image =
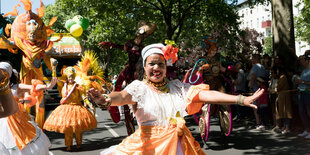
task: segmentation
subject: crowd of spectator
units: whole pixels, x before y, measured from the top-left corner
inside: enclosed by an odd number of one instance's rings
[[[233,112],[235,117],[234,121],[242,123],[251,121],[252,127],[258,130],[270,130],[275,133],[286,134],[301,133],[297,135],[310,140],[310,94],[309,90],[310,82],[310,50],[307,50],[304,55],[300,56],[298,59],[298,68],[292,71],[284,67],[279,57],[272,58],[267,55],[261,56],[257,54],[252,55],[251,59],[252,63],[249,69],[241,62],[236,62],[234,65],[236,76],[231,76],[232,82],[234,86],[236,94],[250,94],[256,91],[257,89],[262,88],[266,90],[264,94],[256,102],[258,109],[251,109],[239,106],[236,106]]]

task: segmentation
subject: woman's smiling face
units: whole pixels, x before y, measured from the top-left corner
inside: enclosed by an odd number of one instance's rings
[[[166,63],[163,55],[159,54],[153,54],[149,56],[148,56],[146,60],[144,68],[146,75],[150,81],[155,82],[162,82],[163,80],[166,76]]]

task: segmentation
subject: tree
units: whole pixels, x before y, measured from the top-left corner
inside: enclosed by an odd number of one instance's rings
[[[243,55],[248,55],[252,53],[262,53],[262,46],[259,40],[257,40],[263,36],[260,32],[259,34],[255,29],[248,29],[247,27],[239,37],[241,41],[241,45],[242,47],[241,51]]]
[[[273,56],[279,56],[279,57],[282,61],[285,68],[290,70],[297,66],[296,64],[297,62],[297,58],[295,50],[294,24],[293,15],[293,9],[292,0],[248,0],[249,5],[261,4],[266,3],[271,3],[272,9],[272,24],[273,52]]]
[[[282,66],[289,70],[293,70],[297,65],[297,58],[295,50],[295,39],[294,32],[293,11],[292,0],[279,1],[277,0],[271,0],[272,8],[272,16],[273,18],[272,22],[273,40],[274,56],[279,56],[283,63]]]
[[[267,55],[271,56],[273,55],[273,48],[272,35],[270,35],[266,37],[264,41],[263,53],[265,54],[269,54]]]
[[[304,7],[300,10],[300,12],[299,16],[295,17],[295,23],[296,31],[296,35],[299,40],[307,42],[309,45],[310,43],[310,9],[310,1],[308,0],[303,0]],[[301,2],[297,4],[297,7],[301,6]]]
[[[145,40],[145,44],[157,42],[162,42],[166,39],[174,40],[178,43],[183,42],[189,47],[200,45],[200,40],[203,35],[213,33],[217,34],[219,45],[225,50],[234,52],[238,50],[238,37],[236,37],[239,32],[237,19],[240,17],[233,11],[233,6],[228,4],[223,0],[174,0],[168,1],[156,0],[108,0],[104,1],[92,0],[57,0],[54,5],[47,6],[46,13],[46,20],[54,16],[58,17],[58,22],[53,25],[53,29],[57,32],[66,32],[64,25],[66,20],[78,14],[90,19],[90,27],[82,36],[83,43],[85,48],[89,48],[95,50],[104,62],[108,64],[108,69],[113,68],[113,72],[120,71],[116,68],[125,62],[126,57],[125,53],[119,50],[112,49],[108,51],[104,50],[98,48],[97,44],[102,41],[109,41],[118,44],[122,44],[133,37],[135,33],[137,24],[141,19],[149,22],[156,23],[157,29],[154,34]]]

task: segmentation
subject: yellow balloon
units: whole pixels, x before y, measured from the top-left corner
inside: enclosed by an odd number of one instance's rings
[[[79,24],[75,24],[70,27],[70,32],[74,37],[78,37],[82,35],[83,31],[83,29]]]

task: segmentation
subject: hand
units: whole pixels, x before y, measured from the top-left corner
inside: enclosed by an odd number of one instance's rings
[[[52,89],[55,85],[57,81],[57,77],[52,77],[52,79],[50,83],[46,86],[46,89]]]
[[[55,85],[57,81],[57,77],[53,77],[50,83],[46,85],[39,84],[36,86],[36,90],[43,91],[48,89],[52,89]]]
[[[87,93],[91,100],[97,104],[98,106],[98,104],[100,105],[104,105],[108,103],[109,101],[110,103],[110,100],[106,100],[106,98],[100,93],[101,92],[93,88],[92,88],[88,90]]]
[[[55,67],[59,64],[58,63],[57,59],[52,58],[50,59],[51,61],[52,66],[56,66]]]
[[[249,96],[245,97],[244,101],[244,105],[247,106],[251,107],[252,108],[257,109],[257,106],[252,103],[257,99],[264,93],[264,89],[259,89],[251,96]]]

